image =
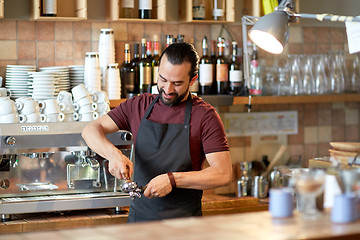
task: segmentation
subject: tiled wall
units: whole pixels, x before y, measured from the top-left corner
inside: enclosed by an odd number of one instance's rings
[[[231,33],[232,38],[242,44],[241,31],[241,24],[225,25],[226,29],[222,29],[222,25],[197,24],[157,23],[139,23],[86,21],[80,22],[45,22],[0,20],[0,76],[5,77],[6,64],[15,64],[34,65],[38,67],[83,64],[86,51],[97,51],[99,32],[101,28],[113,28],[116,42],[116,58],[119,65],[123,60],[124,43],[138,41],[143,37],[151,39],[155,34],[160,35],[164,43],[164,34],[184,34],[186,41],[194,42],[196,47],[200,51],[202,38],[207,35],[209,39],[215,39],[221,31],[229,41]],[[360,103],[346,103],[292,104],[260,105],[254,105],[251,111],[269,111],[298,110],[299,122],[299,135],[288,135],[289,155],[301,155],[304,159],[327,155],[330,141],[360,141],[359,124],[359,115]],[[286,53],[325,53],[331,50],[347,50],[345,28],[321,28],[303,27],[297,25],[291,28],[289,43],[284,53],[281,57],[286,58]],[[251,142],[249,137],[229,138],[230,148],[248,150]],[[246,111],[245,107],[241,105],[225,107],[219,107],[220,113],[229,112],[239,112]],[[255,160],[239,156],[238,154],[233,154],[233,162]],[[261,52],[260,57],[270,59],[274,57]]]

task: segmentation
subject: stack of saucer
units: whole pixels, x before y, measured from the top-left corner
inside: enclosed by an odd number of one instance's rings
[[[41,100],[49,98],[52,98],[56,96],[57,88],[56,89],[57,78],[56,73],[50,72],[29,72],[29,74],[30,78],[28,83],[29,87],[29,92],[32,98],[36,100]]]
[[[50,72],[55,73],[56,77],[56,81],[55,85],[57,89],[56,90],[56,94],[58,94],[60,90],[61,91],[70,91],[70,86],[69,67],[67,66],[54,66],[52,67],[45,67],[39,68],[40,72]]]
[[[29,96],[28,89],[29,91],[29,84],[28,86],[29,77],[28,72],[35,72],[36,70],[36,66],[16,65],[7,65],[6,72],[6,78],[5,87],[10,90],[12,94],[11,97],[15,99],[21,97],[25,97]]]
[[[84,83],[84,65],[70,65],[69,68],[70,84],[70,88],[72,88],[80,84]]]

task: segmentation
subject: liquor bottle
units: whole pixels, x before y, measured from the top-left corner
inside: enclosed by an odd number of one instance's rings
[[[177,43],[181,43],[184,42],[184,35],[180,34],[177,36]]]
[[[157,35],[154,36],[153,46],[154,48],[152,62],[152,88],[151,93],[153,94],[158,92],[157,88],[158,72],[160,56],[159,57],[160,51],[160,43]]]
[[[134,9],[135,4],[134,1],[136,0],[121,0],[120,11],[120,18],[134,18]]]
[[[150,41],[146,41],[146,53],[147,57],[150,61],[151,62],[153,57],[152,54],[152,42]]]
[[[41,3],[41,7],[42,11],[41,16],[54,17],[58,16],[57,15],[57,0],[42,0]]]
[[[253,45],[252,43],[253,49],[251,57],[251,64],[250,68],[251,70],[250,83],[249,94],[254,96],[258,96],[262,95],[262,81],[261,70],[259,65],[258,50],[257,46],[253,43]]]
[[[211,89],[211,94],[217,94],[217,90],[216,73],[216,66],[215,68],[217,56],[216,55],[216,41],[214,40],[212,40],[210,46],[210,61],[213,66],[213,81]]]
[[[192,8],[193,20],[205,20],[205,5],[204,0],[193,0],[192,3]]]
[[[135,75],[135,82],[134,93],[136,94],[140,93],[140,81],[139,64],[140,60],[139,53],[139,45],[138,43],[134,43],[133,48],[135,49],[133,50],[134,56],[132,60],[131,61],[131,65],[133,69],[134,67]]]
[[[166,35],[166,47],[167,47],[173,43],[173,35]]]
[[[228,76],[228,64],[227,60],[224,55],[224,40],[221,36],[218,39],[218,56],[216,60],[216,74],[217,90],[217,94],[227,94],[228,92],[228,85],[229,81]]]
[[[125,55],[125,59],[123,63],[120,68],[121,87],[122,86],[123,86],[121,94],[121,98],[127,98],[134,94],[136,81],[135,78],[135,70],[132,65],[131,62],[130,49],[130,45],[126,42],[124,51]]]
[[[214,71],[214,65],[211,61],[210,57],[208,54],[208,48],[207,37],[205,36],[202,41],[202,45],[203,53],[201,59],[200,57],[199,66],[199,76],[200,94],[203,95],[207,95],[211,94],[211,92],[214,76],[213,77]]]
[[[214,0],[213,12],[213,16],[214,20],[220,21],[224,21],[225,19],[225,0]]]
[[[239,56],[238,52],[237,43],[238,42],[234,41],[232,43],[232,56],[231,61],[229,65],[229,78],[230,94],[234,95],[235,96],[240,96],[242,93],[244,86],[243,76],[242,71],[242,65],[240,59],[239,61]]]
[[[152,0],[139,0],[139,18],[142,19],[151,19],[152,5]]]
[[[151,92],[151,87],[152,81],[151,82],[152,75],[151,77],[152,72],[151,63],[147,57],[146,52],[146,40],[147,39],[143,38],[141,40],[141,55],[139,63],[139,67],[140,87],[140,93]]]

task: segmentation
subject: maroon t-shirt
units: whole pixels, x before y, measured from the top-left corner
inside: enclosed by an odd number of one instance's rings
[[[228,151],[229,149],[223,125],[219,116],[214,108],[209,104],[205,102],[197,96],[193,96],[193,102],[190,123],[190,152],[193,166],[193,170],[200,170],[205,159],[205,154],[215,152],[224,151]],[[150,104],[157,96],[156,94],[153,95],[146,93],[129,99],[110,111],[108,114],[121,130],[127,130],[133,133],[135,144],[140,123],[146,111]],[[150,120],[157,123],[174,123],[179,124],[184,123],[186,100],[174,106],[166,106],[159,100],[154,106],[154,107],[148,118]]]

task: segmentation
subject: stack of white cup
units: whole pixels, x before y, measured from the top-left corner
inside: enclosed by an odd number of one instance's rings
[[[90,88],[95,90],[96,91],[100,91],[102,83],[101,82],[101,71],[99,61],[99,53],[97,52],[87,52],[86,54],[84,68],[84,83],[87,88]]]
[[[72,92],[74,103],[74,108],[79,114],[79,121],[89,121],[96,120],[99,116],[98,112],[96,112],[97,108],[97,103],[94,102],[92,94],[87,90],[84,84],[80,84],[73,88],[72,87]]]
[[[30,97],[20,97],[15,100],[15,103],[20,114],[19,117],[19,121],[22,122],[30,123],[45,122],[46,118],[44,114],[40,114],[42,109],[39,105],[39,103]],[[42,106],[43,108],[43,104],[41,104]]]
[[[40,107],[44,107],[42,111],[45,116],[45,122],[63,122],[65,117],[64,113],[62,113],[61,109],[64,109],[64,107],[62,103],[58,103],[58,102],[57,98],[51,98],[47,99],[39,101],[39,103]]]
[[[64,122],[69,122],[76,121],[79,119],[79,115],[78,114],[75,110],[72,98],[72,93],[65,91],[60,91],[57,96],[57,100],[59,104],[60,109],[64,115]]]
[[[11,98],[7,96],[5,97],[0,97],[0,124],[9,123],[19,123],[21,117],[21,122],[24,122],[24,117],[19,115],[18,110],[14,101],[10,99]]]
[[[114,34],[113,29],[108,28],[100,29],[99,44],[98,50],[99,54],[99,59],[102,77],[102,90],[106,89],[106,70],[108,65],[114,63],[115,63],[115,47]]]
[[[4,88],[0,88],[0,97],[5,97],[9,96],[10,98],[11,94],[11,93],[10,89]],[[2,80],[2,79],[0,76],[1,80]],[[0,85],[1,87],[1,83]]]
[[[98,91],[96,92],[92,92],[93,96],[92,94],[94,100],[97,104],[97,110],[99,114],[99,116],[101,116],[105,114],[110,111],[110,102],[107,93],[104,91]]]
[[[109,64],[107,68],[106,75],[106,91],[109,97],[109,99],[113,100],[114,99],[120,99],[121,97],[121,85],[120,74],[118,66],[118,63],[113,63],[115,64]]]

